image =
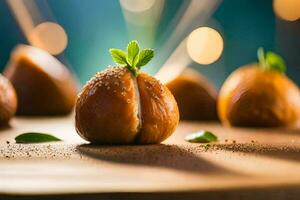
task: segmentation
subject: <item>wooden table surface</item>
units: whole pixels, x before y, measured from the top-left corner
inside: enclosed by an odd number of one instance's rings
[[[10,127],[3,128],[0,133],[0,199],[54,199],[85,199],[89,198],[110,199],[197,199],[201,197],[211,199],[288,199],[299,199],[300,191],[300,129],[253,129],[224,127],[215,122],[211,123],[181,122],[176,132],[164,144],[140,146],[92,146],[81,139],[75,132],[73,115],[67,117],[53,118],[16,118],[12,120]],[[33,131],[50,133],[63,139],[63,142],[36,144],[15,144],[14,137],[18,134],[29,131]],[[219,137],[219,141],[210,145],[186,143],[183,139],[186,134],[202,129],[212,131]]]

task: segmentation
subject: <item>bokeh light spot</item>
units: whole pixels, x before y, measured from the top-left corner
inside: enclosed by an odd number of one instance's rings
[[[274,0],[273,3],[273,9],[277,16],[284,20],[290,21],[294,21],[299,19],[300,17],[300,0]]]
[[[196,62],[200,64],[206,65],[210,64],[214,62],[221,56],[223,49],[224,44],[221,35],[215,30],[211,28],[207,27],[200,27],[192,32],[188,37],[187,42],[187,50],[190,57]]]
[[[33,28],[29,35],[29,39],[31,44],[42,49],[43,49],[53,55],[55,55],[59,54],[64,51],[67,46],[68,38],[67,40],[67,35],[65,31],[59,24],[51,22],[44,22],[40,24]]]
[[[154,5],[156,0],[120,0],[121,6],[127,10],[131,12],[144,12],[148,10]]]

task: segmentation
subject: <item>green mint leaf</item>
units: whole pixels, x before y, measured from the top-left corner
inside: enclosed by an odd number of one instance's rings
[[[263,49],[264,48],[260,47],[257,52],[258,60],[259,60],[259,64],[263,69],[268,70],[273,70],[277,71],[281,73],[285,73],[286,69],[286,66],[284,61],[282,57],[279,55],[271,51],[269,51],[265,54]]]
[[[202,131],[199,131],[195,133],[190,134],[185,137],[185,140],[189,142],[193,142],[206,143],[210,142],[217,141],[218,138],[212,133],[208,131],[200,130]]]
[[[265,58],[265,56],[264,51],[262,47],[259,47],[257,51],[257,55],[260,66],[264,68],[266,67]]]
[[[148,63],[154,56],[154,50],[152,49],[143,49],[139,54],[139,59],[136,65],[139,69],[140,68]]]
[[[109,50],[113,59],[116,63],[124,65],[133,75],[137,77],[139,73],[140,68],[148,63],[154,56],[154,50],[152,49],[143,49],[140,53],[140,49],[137,41],[135,40],[130,42],[129,43],[127,47],[127,52],[125,52],[119,49],[111,49]]]
[[[49,142],[60,141],[62,140],[54,136],[48,134],[33,132],[27,132],[29,133],[24,133],[19,135],[16,137],[15,138],[16,143],[36,143]]]
[[[127,53],[122,50],[118,49],[111,49],[109,50],[111,55],[111,56],[113,59],[115,63],[125,65],[127,64],[126,57],[127,57]]]
[[[284,61],[282,57],[279,55],[273,52],[269,51],[266,53],[265,62],[266,60],[266,65],[267,65],[269,69],[274,70],[275,70],[281,73],[285,73],[286,69],[286,66]]]
[[[127,47],[127,62],[133,67],[135,67],[135,63],[137,63],[139,51],[139,47],[138,42],[134,40],[134,41],[129,42],[128,46]]]

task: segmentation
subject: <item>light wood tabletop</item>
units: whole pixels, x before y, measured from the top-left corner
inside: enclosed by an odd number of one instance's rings
[[[2,128],[0,134],[0,199],[54,199],[85,199],[89,198],[96,199],[196,199],[203,197],[210,199],[294,199],[299,199],[300,191],[300,129],[255,129],[222,127],[218,122],[181,122],[175,133],[167,140],[161,144],[155,145],[111,146],[94,146],[87,143],[78,136],[74,128],[74,115],[65,117],[41,118],[32,118],[18,117],[12,120],[10,127]],[[14,137],[18,134],[31,131],[49,133],[61,138],[64,142],[58,142],[38,144],[15,144]],[[211,131],[219,137],[219,141],[208,145],[184,142],[184,136],[189,133],[203,129]]]

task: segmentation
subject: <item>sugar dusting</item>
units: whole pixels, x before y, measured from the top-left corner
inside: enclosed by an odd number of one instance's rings
[[[121,84],[124,85],[124,81],[121,81],[122,76],[125,74],[127,69],[125,67],[121,66],[117,66],[113,67],[114,66],[110,66],[104,70],[100,72],[97,72],[90,80],[86,82],[85,86],[84,86],[82,91],[86,91],[84,90],[88,87],[92,87],[91,88],[89,91],[89,95],[93,95],[93,94],[96,90],[98,87],[105,86],[106,89],[110,91],[111,87],[108,82],[102,81],[106,79],[114,78],[115,80],[113,84],[117,86]],[[81,92],[78,96],[79,99],[82,95],[82,93]],[[127,90],[129,89],[124,86],[122,87],[124,88],[123,90],[127,89]],[[112,92],[117,92],[115,91],[114,91]]]
[[[273,156],[284,159],[299,159],[300,148],[296,146],[262,144],[255,141],[248,143],[240,143],[227,140],[227,142],[221,141],[215,143],[201,144],[193,143],[171,144],[144,145],[124,146],[95,146],[87,144],[16,144],[12,142],[4,143],[0,144],[0,158],[3,160],[20,160],[24,159],[28,160],[41,160],[45,159],[52,160],[64,160],[91,161],[96,164],[100,160],[99,167],[103,166],[103,161],[119,164],[143,165],[150,166],[158,166],[172,168],[191,172],[222,173],[226,174],[235,173],[229,168],[225,168],[211,163],[203,158],[204,154],[214,157],[218,154],[224,155],[226,159],[230,160],[232,155],[237,155],[247,159],[249,154],[260,156]]]
[[[83,157],[81,155],[76,148],[77,145],[65,144],[21,144],[11,143],[7,140],[6,145],[1,145],[0,148],[0,156],[1,158],[12,159],[33,159],[37,158],[50,159],[64,159],[79,158]]]

